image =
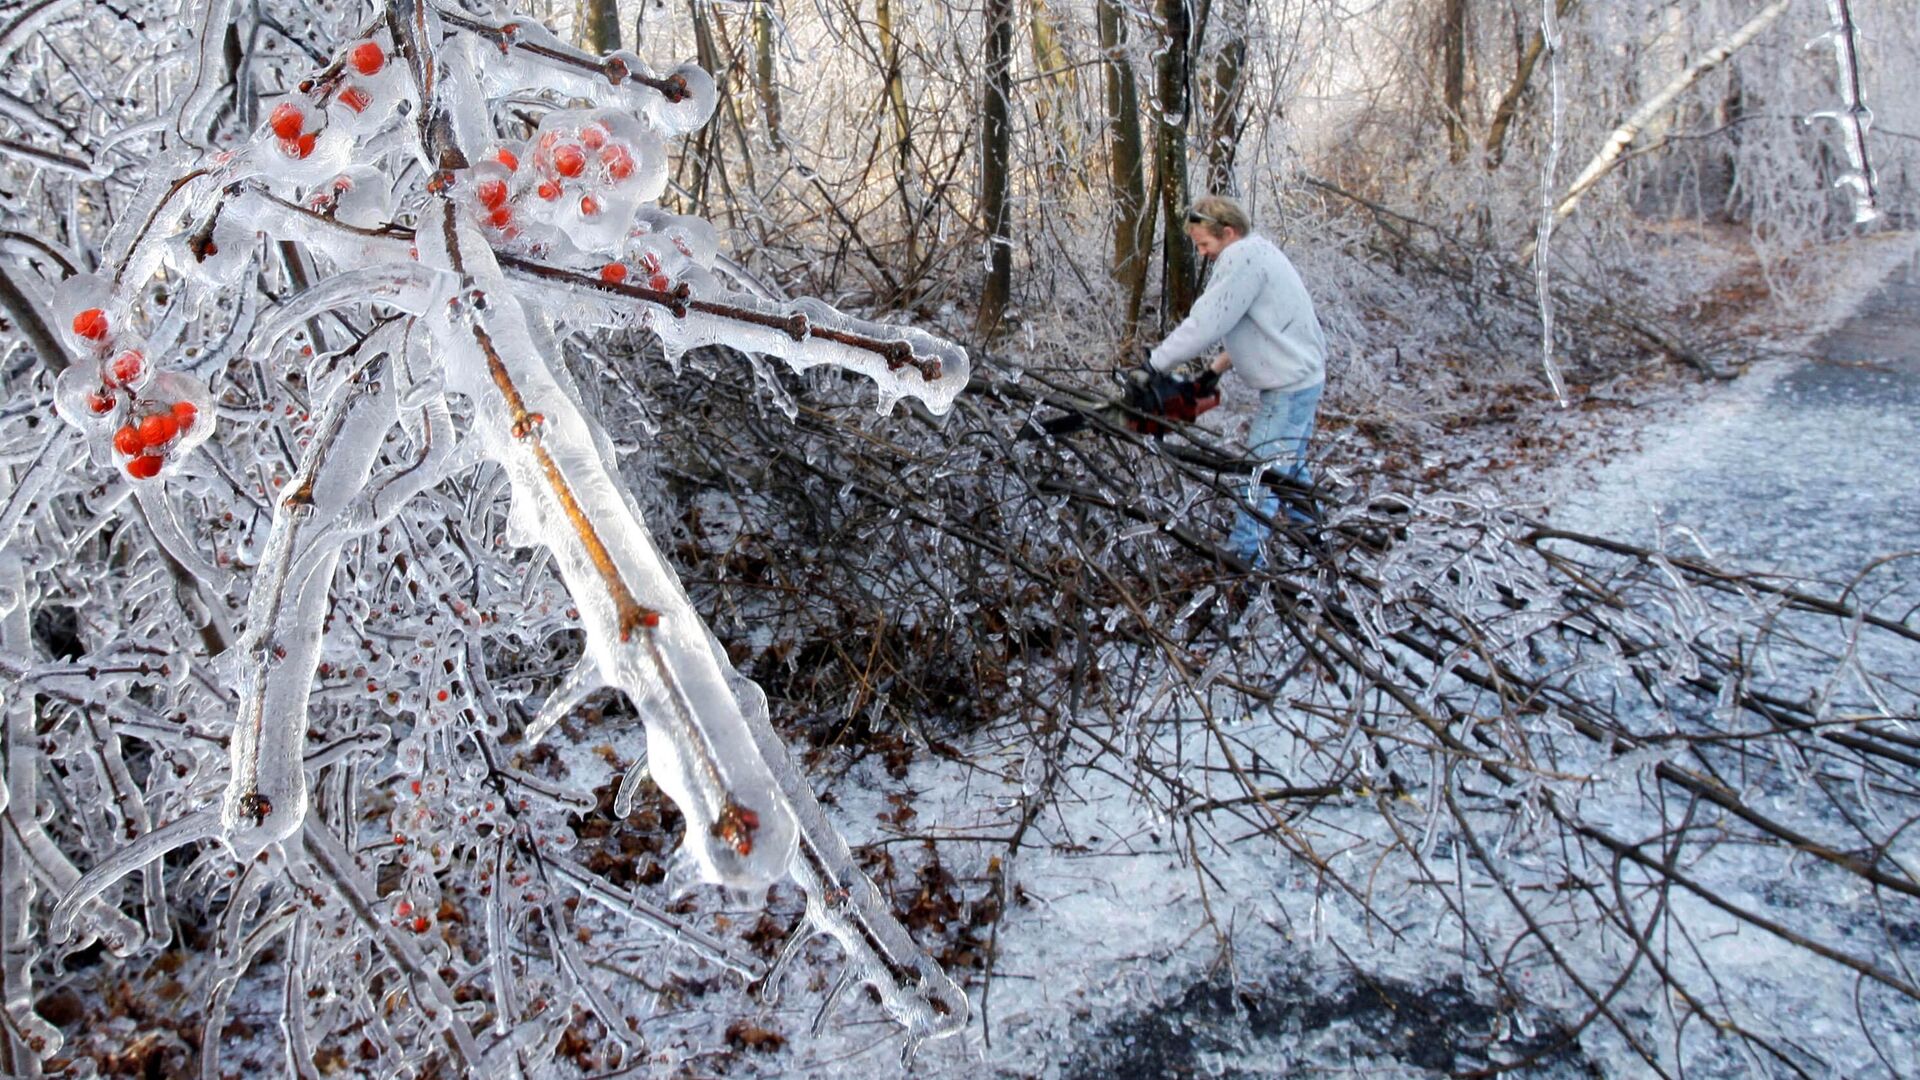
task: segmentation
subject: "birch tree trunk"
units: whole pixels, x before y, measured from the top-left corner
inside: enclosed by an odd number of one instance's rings
[[[1013,32],[1012,0],[988,0],[986,7],[986,69],[982,91],[983,132],[981,166],[981,208],[987,253],[987,272],[974,333],[983,341],[991,339],[1000,327],[1011,292],[1011,257],[1008,219],[1010,151],[1010,65]]]

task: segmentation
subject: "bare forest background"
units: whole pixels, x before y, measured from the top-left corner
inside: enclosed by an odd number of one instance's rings
[[[651,53],[694,56],[722,79],[724,98],[713,123],[688,146],[677,173],[684,204],[724,225],[742,259],[788,288],[965,324],[975,342],[1004,341],[1034,363],[1100,370],[1169,329],[1197,295],[1202,271],[1181,233],[1184,206],[1206,191],[1236,195],[1305,270],[1336,339],[1336,400],[1370,400],[1403,375],[1440,367],[1505,380],[1530,358],[1522,323],[1537,316],[1529,257],[1547,202],[1562,225],[1548,262],[1573,313],[1554,349],[1595,375],[1651,354],[1712,368],[1716,330],[1675,326],[1704,310],[1767,302],[1790,317],[1817,248],[1856,231],[1844,132],[1822,113],[1846,109],[1829,4],[1658,0],[1434,3],[1206,0],[1196,3],[966,6],[877,0],[873,5],[693,5],[683,19],[657,5],[556,7],[554,17]],[[1855,3],[1863,103],[1873,110],[1872,153],[1881,204],[1904,226],[1914,194],[1916,12],[1901,3]],[[1548,49],[1542,21],[1553,15],[1559,48]]]

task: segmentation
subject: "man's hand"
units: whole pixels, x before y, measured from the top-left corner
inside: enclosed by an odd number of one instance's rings
[[[1136,390],[1143,390],[1150,385],[1156,372],[1149,364],[1143,363],[1126,371],[1124,379],[1129,387]]]

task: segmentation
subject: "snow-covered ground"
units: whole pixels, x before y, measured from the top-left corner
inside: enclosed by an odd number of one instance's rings
[[[1424,1076],[1518,1060],[1552,1046],[1558,1017],[1529,1004],[1499,1008],[1442,931],[1443,920],[1385,859],[1366,877],[1374,901],[1417,932],[1389,935],[1328,893],[1317,875],[1231,814],[1171,819],[1142,798],[1121,751],[1147,749],[1198,773],[1220,765],[1198,720],[1188,728],[1109,732],[1112,744],[1076,738],[1015,859],[1002,865],[1012,900],[998,926],[990,986],[978,968],[967,974],[977,1017],[961,1036],[922,1048],[912,1074],[925,1077]],[[1902,356],[1833,355],[1768,363],[1730,385],[1689,399],[1634,433],[1639,450],[1547,475],[1554,524],[1643,543],[1693,540],[1729,564],[1809,579],[1812,592],[1837,593],[1864,567],[1914,546],[1920,534],[1920,445],[1912,419],[1920,402],[1920,335]],[[930,841],[968,904],[983,903],[1019,813],[1043,781],[1041,744],[968,745],[968,764],[922,754],[903,777],[868,759],[830,784],[836,820],[853,844],[903,845],[923,860]],[[1792,1022],[1812,1044],[1853,1024],[1856,1002],[1843,983],[1799,973],[1793,952],[1753,932],[1707,946],[1719,968],[1751,983],[1726,987],[1730,1010],[1765,1030]],[[793,1037],[782,1053],[739,1060],[736,1073],[771,1076],[890,1075],[900,1042],[868,1003],[845,1003],[817,1036],[804,1035],[813,1000],[763,1010],[756,1019]],[[1646,1068],[1615,1034],[1596,1024],[1575,1046],[1551,1052],[1522,1075],[1645,1076]],[[1849,1058],[1853,1076],[1920,1069],[1912,1015],[1889,1023],[1890,1058]],[[1696,1075],[1734,1075],[1761,1064],[1698,1033],[1687,1038]],[[1919,563],[1895,559],[1855,584],[1858,596],[1915,591]],[[1865,299],[1862,320],[1884,320],[1865,285],[1813,321],[1831,327]],[[1884,246],[1861,275],[1912,275],[1914,257]],[[1253,716],[1234,735],[1283,757],[1285,739],[1263,740]],[[1810,351],[1843,354],[1854,338],[1821,333]],[[1629,1014],[1649,1017],[1664,1005],[1622,998]],[[1370,800],[1354,798],[1353,824],[1372,817]],[[1780,901],[1778,889],[1755,889],[1765,903]],[[898,813],[909,802],[917,815],[909,827]]]

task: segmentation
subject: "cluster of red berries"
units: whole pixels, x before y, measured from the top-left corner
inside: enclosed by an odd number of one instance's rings
[[[371,77],[379,73],[386,65],[386,54],[378,42],[364,41],[352,47],[347,54],[347,66],[363,77]],[[355,114],[364,113],[373,100],[372,90],[362,84],[350,82],[340,88],[335,99]]]
[[[317,141],[319,113],[311,113],[300,105],[292,102],[283,102],[276,106],[269,118],[269,127],[277,138],[279,147],[284,154],[297,160],[304,160],[312,154]]]
[[[659,256],[651,251],[643,251],[633,260],[631,269],[627,262],[617,261],[607,263],[600,268],[599,275],[602,280],[614,284],[626,282],[630,276],[636,276],[636,284],[642,284],[657,291],[667,291],[671,285],[670,277],[664,272]]]
[[[305,161],[314,155],[321,133],[327,125],[328,90],[315,88],[331,85],[331,100],[345,110],[344,116],[349,120],[367,113],[380,96],[381,88],[374,79],[388,66],[387,51],[376,41],[366,40],[349,47],[333,79],[306,80],[297,87],[303,97],[281,102],[269,114],[268,127],[281,154],[293,161]]]
[[[664,179],[662,153],[649,140],[652,134],[632,116],[612,110],[550,113],[534,136],[518,150],[499,148],[474,168],[464,183],[472,204],[484,223],[503,239],[513,240],[529,229],[557,226],[583,248],[603,247],[613,242],[640,204],[658,195],[652,181]]]
[[[130,347],[115,351],[109,318],[102,308],[87,308],[74,315],[71,325],[74,336],[93,345],[98,360],[99,384],[84,394],[86,412],[103,420],[124,408],[125,422],[115,431],[111,442],[128,474],[136,479],[151,479],[160,473],[168,454],[199,421],[199,407],[187,398],[143,393],[153,384],[151,367],[141,349]]]
[[[432,926],[431,920],[423,913],[418,913],[412,902],[406,899],[400,899],[394,906],[395,924],[409,927],[416,933],[424,933]]]
[[[583,217],[594,217],[606,208],[598,188],[624,183],[633,175],[635,164],[632,149],[623,141],[615,140],[605,119],[592,119],[582,125],[570,135],[559,129],[543,132],[535,139],[532,159],[541,176],[533,191],[539,199],[550,202],[559,200],[573,188],[580,189],[578,208]]]

